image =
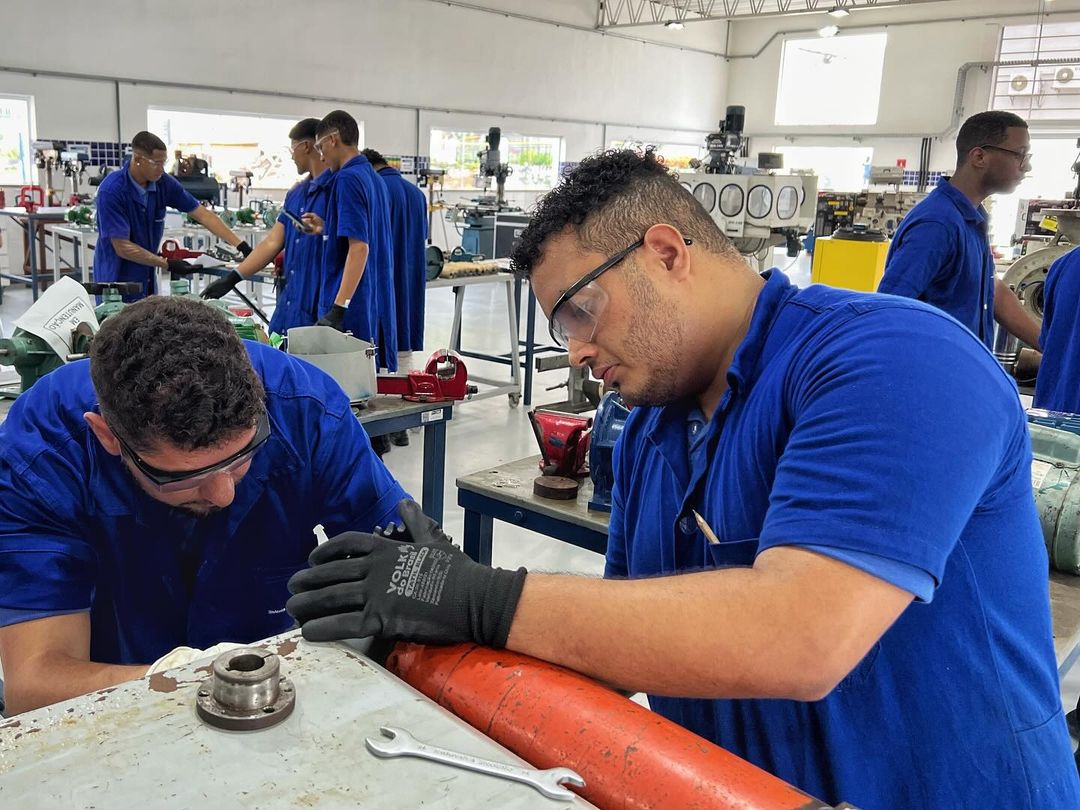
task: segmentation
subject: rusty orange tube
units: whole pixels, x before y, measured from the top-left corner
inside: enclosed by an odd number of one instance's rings
[[[537,768],[570,767],[583,777],[587,786],[578,792],[601,809],[644,810],[675,808],[685,810],[816,810],[828,807],[780,779],[581,674],[524,655],[467,644],[443,647],[399,643],[388,658],[387,667],[406,682]]]

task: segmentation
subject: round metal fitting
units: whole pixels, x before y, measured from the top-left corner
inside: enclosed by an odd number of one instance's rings
[[[212,675],[200,684],[196,700],[197,713],[204,722],[219,728],[231,730],[259,730],[275,725],[288,717],[295,707],[295,692],[292,682],[281,675],[280,656],[260,648],[237,648],[219,655],[212,663]]]

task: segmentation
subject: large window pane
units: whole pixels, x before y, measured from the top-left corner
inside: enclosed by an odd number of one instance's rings
[[[887,34],[883,32],[857,35],[843,35],[830,38],[788,39],[784,43],[775,117],[775,125],[862,125],[875,124],[877,120]]]
[[[676,143],[653,143],[637,140],[611,140],[608,148],[617,149],[633,149],[641,151],[647,148],[652,148],[658,156],[662,157],[666,166],[676,171],[686,171],[691,169],[690,161],[703,159],[705,155],[705,150],[702,142],[696,144]]]
[[[869,182],[869,172],[873,156],[873,147],[802,147],[786,145],[774,147],[774,151],[783,154],[785,171],[797,169],[812,170],[819,176],[818,190],[853,192],[866,188]]]
[[[547,190],[556,186],[561,152],[561,139],[557,137],[534,136],[503,132],[500,141],[500,160],[510,165],[513,171],[506,183],[507,190]],[[476,178],[479,167],[479,153],[485,149],[486,132],[457,131],[432,129],[430,140],[430,166],[446,169],[444,184],[445,189],[472,190],[477,188]]]
[[[20,186],[34,182],[31,164],[32,156],[30,126],[30,99],[23,97],[0,97],[0,185]]]

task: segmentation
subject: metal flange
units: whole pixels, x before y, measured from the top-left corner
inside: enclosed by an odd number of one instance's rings
[[[237,648],[219,655],[212,664],[212,675],[201,684],[196,696],[196,707],[199,717],[209,725],[228,730],[259,730],[275,725],[288,717],[295,707],[295,692],[292,682],[281,674],[280,659],[278,655],[261,648]]]

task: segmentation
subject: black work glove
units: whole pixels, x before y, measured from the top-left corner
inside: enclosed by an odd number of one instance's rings
[[[339,331],[344,331],[344,319],[346,312],[345,307],[334,304],[326,314],[316,322],[316,325],[331,327]]]
[[[171,274],[186,275],[200,269],[195,265],[190,264],[183,260],[177,259],[169,259],[167,269]]]
[[[301,625],[303,637],[311,641],[327,641],[375,636],[387,639],[439,644],[470,642],[498,648],[505,646],[527,572],[524,568],[512,571],[480,565],[449,543],[437,525],[423,516],[419,504],[405,499],[398,508],[412,542],[400,542],[378,534],[344,532],[315,549],[308,559],[313,567],[296,573],[287,583],[292,595],[285,607]]]
[[[251,254],[253,249],[249,243],[245,240],[235,246],[244,258],[246,258]]]
[[[208,285],[201,294],[201,299],[219,299],[228,293],[243,281],[243,277],[235,270],[230,270],[228,275],[217,279]]]

